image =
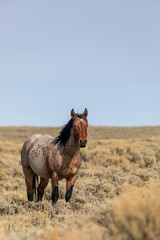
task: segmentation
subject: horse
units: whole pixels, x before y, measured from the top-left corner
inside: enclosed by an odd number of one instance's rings
[[[87,121],[88,112],[86,108],[82,114],[75,113],[74,109],[71,110],[71,118],[68,122],[62,129],[59,134],[55,139],[48,135],[35,134],[29,137],[24,143],[22,147],[21,154],[21,162],[25,179],[27,190],[27,195],[28,201],[41,201],[43,197],[45,188],[46,188],[50,178],[52,185],[52,203],[55,204],[59,197],[59,193],[58,184],[59,180],[66,179],[66,190],[65,199],[67,203],[70,200],[75,182],[76,182],[78,171],[81,165],[80,148],[86,147],[87,141],[87,135],[88,119]],[[40,183],[37,185],[38,176],[40,176]]]

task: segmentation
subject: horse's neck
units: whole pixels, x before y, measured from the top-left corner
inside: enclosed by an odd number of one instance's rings
[[[63,146],[63,151],[67,158],[67,156],[68,156],[72,158],[76,155],[79,155],[80,153],[80,147],[78,142],[73,135],[72,131],[71,134],[71,135],[68,142],[66,144],[64,148]]]

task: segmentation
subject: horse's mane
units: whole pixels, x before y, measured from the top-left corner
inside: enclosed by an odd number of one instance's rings
[[[73,120],[72,117],[68,122],[62,129],[60,132],[60,134],[55,138],[54,143],[55,145],[59,143],[61,145],[65,146],[65,145],[68,141],[70,137],[71,133],[71,128],[72,130],[73,124],[74,122],[77,117],[80,118],[84,119],[87,123],[87,118],[85,118],[83,114],[76,114],[76,116]]]

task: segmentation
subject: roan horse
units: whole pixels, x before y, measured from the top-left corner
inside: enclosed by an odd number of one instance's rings
[[[77,178],[77,173],[79,169],[81,164],[80,153],[80,147],[85,147],[87,142],[87,128],[88,124],[87,119],[88,112],[86,108],[82,114],[76,114],[72,108],[71,114],[71,118],[68,123],[64,126],[59,135],[54,140],[51,136],[45,135],[36,134],[29,137],[24,144],[21,151],[21,161],[25,178],[27,189],[27,197],[29,201],[33,201],[35,196],[35,201],[42,200],[43,194],[44,196],[44,191],[47,186],[50,178],[52,183],[52,202],[55,204],[59,198],[58,181],[65,178],[66,180],[66,190],[65,199],[67,203],[71,197],[74,184]],[[37,189],[37,181],[39,175],[40,177],[40,183]]]

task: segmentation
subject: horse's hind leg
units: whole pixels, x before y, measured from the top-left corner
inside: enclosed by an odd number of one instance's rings
[[[37,201],[42,200],[43,194],[44,196],[44,191],[48,184],[49,180],[50,179],[46,179],[41,177],[39,186],[38,187],[38,196]]]
[[[54,205],[57,201],[59,197],[58,181],[58,177],[56,173],[54,172],[52,175],[52,202]]]
[[[32,169],[28,167],[29,168],[23,168],[24,173],[25,177],[25,180],[27,188],[27,195],[28,201],[33,201],[33,190],[34,192],[33,187],[33,178],[35,173],[34,173]]]

